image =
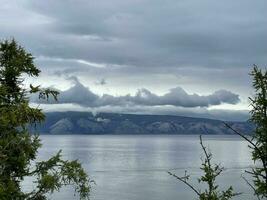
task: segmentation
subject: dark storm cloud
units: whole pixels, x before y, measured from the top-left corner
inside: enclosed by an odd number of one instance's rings
[[[74,81],[74,86],[64,91],[60,91],[59,101],[57,103],[62,104],[67,103],[77,104],[81,106],[88,107],[115,106],[135,105],[142,106],[163,106],[167,105],[185,107],[207,107],[213,105],[219,105],[223,103],[234,104],[238,103],[240,100],[238,95],[226,90],[220,90],[216,91],[212,94],[208,95],[189,94],[180,87],[177,87],[169,90],[169,92],[161,96],[153,93],[146,89],[140,89],[133,97],[132,95],[116,96],[105,94],[101,96],[96,95],[88,88],[81,84],[77,78],[77,77],[72,76],[67,79]],[[33,100],[38,102],[37,98],[33,98]],[[47,102],[48,103],[55,103],[57,102]],[[46,100],[41,102],[46,103]]]

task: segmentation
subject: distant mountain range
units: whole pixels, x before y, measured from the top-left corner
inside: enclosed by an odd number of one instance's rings
[[[100,113],[96,115],[86,112],[54,112],[50,113],[46,113],[46,120],[36,128],[42,134],[232,134],[234,133],[225,126],[222,121],[218,120],[199,118],[177,116],[157,115],[146,115],[124,114],[104,113]],[[246,122],[227,122],[235,129],[246,134],[250,134],[253,130],[253,124]]]

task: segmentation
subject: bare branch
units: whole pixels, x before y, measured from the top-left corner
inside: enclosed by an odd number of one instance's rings
[[[258,200],[260,200],[260,197],[257,195],[255,187],[242,175],[241,176],[248,185],[253,189],[254,193],[255,194],[256,194]]]
[[[199,196],[201,195],[200,192],[197,191],[191,184],[186,181],[186,179],[189,177],[184,178],[186,177],[179,177],[175,174],[172,173],[168,171],[167,173],[172,176],[174,177],[185,184],[189,187]]]
[[[250,143],[248,144],[251,144],[255,150],[256,151],[258,152],[263,165],[264,170],[266,173],[267,175],[267,168],[265,160],[264,156],[263,158],[264,153],[265,152],[263,152],[257,147],[255,143],[254,143],[250,140],[243,134],[234,129],[228,124],[225,122],[223,122],[225,126],[232,130],[233,132],[237,134],[248,142]],[[265,178],[266,180],[266,177]]]

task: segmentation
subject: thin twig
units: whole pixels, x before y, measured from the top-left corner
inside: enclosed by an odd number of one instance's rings
[[[259,196],[257,194],[255,187],[253,187],[253,186],[242,174],[241,176],[245,181],[253,190],[255,194],[256,195],[258,200],[260,200]]]
[[[263,152],[250,140],[243,134],[234,129],[228,124],[225,122],[223,122],[225,126],[232,130],[233,132],[237,134],[248,142],[253,146],[256,151],[258,151],[259,155],[263,165],[264,169],[264,170],[266,173],[267,175],[267,168],[265,160],[264,156],[263,158],[264,153],[265,152]]]
[[[172,176],[179,180],[185,184],[189,187],[199,196],[201,195],[200,192],[199,192],[190,184],[185,180],[184,179],[184,178],[179,177],[175,174],[172,173],[168,171],[167,173]]]

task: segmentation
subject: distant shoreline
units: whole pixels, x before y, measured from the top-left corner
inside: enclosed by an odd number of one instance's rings
[[[70,134],[77,135],[77,134],[84,135],[154,135],[162,134],[171,135],[200,135],[198,134],[207,135],[229,135],[234,134],[233,131],[226,127],[223,121],[211,119],[179,116],[161,115],[142,115],[128,114],[106,113],[99,113],[95,115],[89,112],[52,112],[50,113],[46,113],[46,119],[44,122],[37,126],[37,132],[44,134],[53,134],[66,135]],[[230,126],[246,135],[251,135],[254,129],[253,123],[248,122],[227,122]],[[32,130],[34,131],[34,126]]]

